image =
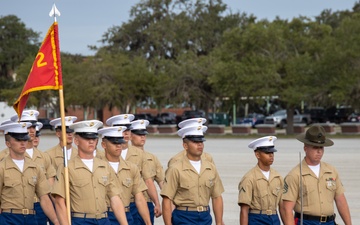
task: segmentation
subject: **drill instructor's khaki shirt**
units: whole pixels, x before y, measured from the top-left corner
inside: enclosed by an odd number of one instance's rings
[[[34,198],[35,194],[40,197],[47,194],[51,192],[51,188],[46,178],[44,171],[35,163],[27,158],[25,158],[24,163],[23,172],[21,172],[10,156],[6,156],[0,163],[0,177],[1,209],[33,209],[34,203]]]
[[[176,206],[185,206],[189,207],[208,206],[210,198],[215,198],[220,196],[224,191],[223,185],[216,168],[215,165],[205,160],[201,160],[201,164],[200,175],[191,164],[189,160],[185,155],[182,159],[172,165],[168,170],[166,176],[163,188],[160,195],[165,196],[172,200]]]
[[[321,216],[329,216],[334,214],[334,197],[344,193],[344,189],[336,169],[332,166],[324,162],[320,162],[320,168],[319,177],[318,179],[309,167],[304,159],[302,162],[302,171],[303,193],[303,213],[308,215]],[[284,189],[283,200],[286,200],[296,202],[294,210],[299,213],[301,212],[300,201],[299,179],[300,173],[300,165],[295,166],[284,179]]]
[[[97,158],[93,158],[93,169],[92,173],[82,161],[80,157],[76,155],[76,157],[68,161],[69,183],[71,212],[88,213],[97,214],[106,212],[107,208],[106,197],[111,198],[116,195],[120,196],[120,191],[117,187],[110,166],[107,162]],[[64,169],[64,165],[60,165],[57,177],[54,184],[52,195],[58,195],[65,199]]]
[[[238,199],[238,204],[244,204],[249,205],[251,210],[269,210],[276,211],[282,196],[283,188],[283,179],[279,173],[275,170],[271,168],[269,180],[264,176],[260,169],[258,165],[257,165],[246,173],[243,177],[239,184],[238,188],[239,192]]]

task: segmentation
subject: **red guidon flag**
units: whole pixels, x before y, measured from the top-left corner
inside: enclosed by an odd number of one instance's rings
[[[63,90],[62,79],[61,64],[59,43],[58,32],[58,26],[57,22],[54,22],[51,27],[50,27],[46,36],[44,39],[33,64],[23,89],[19,97],[13,105],[14,108],[20,118],[21,118],[22,112],[25,107],[30,93],[35,91],[48,90],[50,89],[55,90]]]

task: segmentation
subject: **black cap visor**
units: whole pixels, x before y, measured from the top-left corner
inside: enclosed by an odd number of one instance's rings
[[[277,152],[277,150],[273,147],[275,146],[262,146],[264,147],[259,147],[254,151],[258,151],[256,150],[268,153],[273,152]]]
[[[187,139],[194,142],[202,142],[206,141],[205,137],[201,135],[187,135],[189,136],[185,136],[184,139]]]
[[[126,143],[126,142],[123,137],[103,137],[109,141],[113,144],[121,144]]]
[[[74,131],[74,130],[69,128],[69,126],[66,126],[66,133],[73,133]],[[62,126],[58,126],[57,128],[56,126],[56,130],[60,130],[61,132],[62,128],[61,130]]]
[[[76,134],[85,139],[96,139],[98,138],[98,134],[97,133],[87,132],[77,132]]]
[[[131,130],[131,132],[137,135],[147,135],[148,133],[146,129],[133,129],[135,130]]]
[[[30,138],[28,134],[29,133],[16,133],[8,132],[7,134],[19,141],[26,141],[30,140]]]

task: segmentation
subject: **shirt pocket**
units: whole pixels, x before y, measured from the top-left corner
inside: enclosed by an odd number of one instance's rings
[[[127,187],[125,188],[130,188],[133,184],[133,180],[130,178],[128,178],[122,181],[122,186]]]
[[[84,194],[87,192],[83,191],[89,188],[89,183],[91,182],[87,179],[78,179],[73,181],[72,180],[72,185],[75,191],[75,193],[79,193],[77,194],[84,193]],[[89,191],[91,190],[86,190]]]
[[[181,196],[185,199],[195,200],[194,199],[194,194],[195,196],[194,190],[192,190],[195,186],[195,182],[187,181],[183,182],[181,182],[180,185],[180,190]]]
[[[22,184],[21,180],[11,179],[5,179],[4,182],[4,186],[3,191],[5,195],[7,191],[9,195],[15,196],[23,196],[22,187],[21,183]]]

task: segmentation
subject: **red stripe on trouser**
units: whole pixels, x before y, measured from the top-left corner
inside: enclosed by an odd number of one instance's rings
[[[295,225],[299,224],[298,223],[299,218],[295,218],[294,222],[295,220],[294,225]]]

